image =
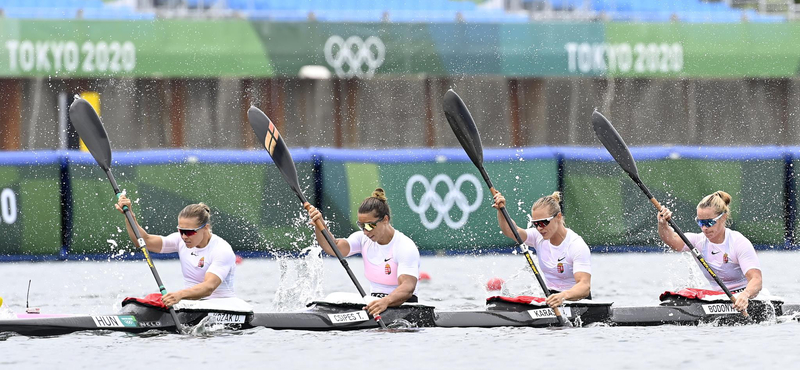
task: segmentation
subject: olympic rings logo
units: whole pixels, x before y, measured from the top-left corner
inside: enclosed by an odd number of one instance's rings
[[[420,220],[425,227],[430,230],[437,228],[443,220],[451,229],[459,229],[465,225],[470,214],[480,207],[483,195],[483,189],[480,182],[473,174],[463,174],[454,182],[447,174],[438,174],[429,182],[426,177],[417,174],[409,178],[406,187],[406,200],[411,210],[420,215]],[[460,188],[467,182],[471,183],[476,190],[476,198],[471,204]],[[414,187],[418,182],[426,190],[416,204],[413,193]],[[446,184],[448,191],[443,199],[435,190],[439,184]],[[461,217],[457,220],[453,220],[449,214],[454,205],[461,211]],[[433,220],[428,220],[427,211],[432,207],[438,213]]]
[[[351,36],[346,40],[336,34],[327,39],[324,48],[324,52],[326,61],[335,71],[338,77],[372,77],[376,69],[384,63],[385,59],[385,46],[381,39],[375,36],[371,36],[364,40],[357,36]]]

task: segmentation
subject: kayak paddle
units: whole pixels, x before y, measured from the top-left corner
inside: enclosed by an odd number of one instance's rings
[[[264,146],[270,156],[284,179],[300,200],[306,210],[311,209],[311,204],[308,202],[300,188],[295,165],[290,153],[282,137],[272,122],[261,110],[254,106],[251,106],[248,111],[248,119],[258,139]],[[346,271],[351,280],[366,303],[367,303],[366,294],[344,258],[339,250],[333,237],[322,220],[316,221],[316,226],[320,228],[325,239]],[[383,329],[387,328],[380,315],[376,315],[374,319]]]
[[[481,140],[475,123],[463,100],[451,89],[446,92],[443,101],[443,107],[444,113],[455,135],[469,157],[481,174],[490,191],[493,195],[498,192],[494,187],[483,165],[483,154]],[[546,296],[550,296],[550,291],[535,264],[527,247],[521,238],[505,207],[499,209],[512,232],[519,246],[522,251],[540,286]],[[553,310],[561,326],[574,326],[561,313],[557,307]]]
[[[657,201],[639,177],[638,169],[628,147],[619,134],[612,125],[602,114],[595,110],[592,115],[592,125],[597,137],[619,165],[639,187],[659,212],[662,208],[661,204]],[[688,247],[700,263],[722,289],[731,301],[735,303],[735,299],[730,291],[704,259],[701,253],[687,238],[674,221],[671,218],[668,223]],[[747,316],[746,310],[743,315]]]
[[[98,164],[105,172],[118,199],[122,194],[110,169],[111,159],[111,149],[107,133],[101,121],[94,108],[85,100],[77,96],[69,109],[69,117],[79,135]],[[159,290],[162,296],[168,294],[151,259],[144,240],[141,236],[131,213],[128,207],[124,207],[123,211],[131,227],[153,275],[158,285]],[[179,333],[183,333],[183,327],[174,309],[170,306],[169,311]]]

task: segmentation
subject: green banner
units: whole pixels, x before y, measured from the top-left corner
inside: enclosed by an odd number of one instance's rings
[[[457,26],[430,26],[414,24],[381,24],[355,23],[349,24],[327,23],[288,23],[254,22],[253,27],[260,36],[265,50],[269,50],[276,74],[287,76],[296,76],[302,67],[308,65],[318,65],[327,67],[334,76],[347,77],[370,77],[376,74],[422,74],[445,75],[449,73],[444,65],[443,54],[432,40],[431,32],[437,31],[443,34],[454,36]],[[475,44],[476,58],[486,54]],[[497,44],[489,42],[480,47],[492,48]],[[451,51],[461,56],[466,52],[464,50]],[[457,39],[453,46],[461,46]]]
[[[478,24],[420,24],[364,23],[356,24],[310,23],[279,24],[267,22],[254,22],[254,27],[263,40],[265,49],[269,50],[277,75],[295,76],[304,65],[319,65],[328,68],[335,77],[369,77],[380,74],[393,75],[425,74],[438,76],[463,75],[561,76],[580,74],[577,70],[570,70],[567,46],[571,43],[601,44],[604,38],[603,25],[584,23],[534,24],[528,25]]]
[[[156,152],[142,154],[126,153],[121,158],[122,165],[115,165],[113,171],[120,186],[134,202],[133,209],[139,222],[152,234],[167,235],[176,231],[178,214],[186,205],[202,202],[211,207],[213,232],[229,242],[235,251],[254,251],[265,252],[298,251],[312,244],[314,237],[307,224],[305,211],[274,165],[263,160],[268,154],[260,152],[204,151],[199,157],[186,152],[176,151]],[[71,252],[76,253],[116,253],[123,249],[130,251],[137,250],[128,237],[123,216],[114,209],[115,196],[103,172],[97,165],[71,166],[71,175],[74,225]],[[312,170],[313,164],[307,155],[298,157],[297,153],[295,158],[301,185],[312,203],[314,199]],[[231,162],[221,162],[226,159],[238,158]]]
[[[743,160],[739,161],[665,158],[658,160],[637,161],[641,179],[648,187],[656,199],[673,211],[676,223],[685,232],[701,233],[694,220],[697,205],[703,197],[718,190],[725,191],[732,195],[731,211],[732,229],[742,232],[753,244],[782,247],[784,243],[784,163],[783,159],[767,160]],[[656,212],[653,206],[635,183],[613,162],[606,161],[572,160],[567,159],[564,166],[565,202],[564,211],[567,218],[567,225],[581,234],[589,245],[633,245],[638,246],[663,245],[657,233]]]
[[[87,77],[104,78],[127,77],[241,77],[298,76],[302,67],[315,64],[327,68],[333,76],[369,78],[378,75],[497,75],[521,77],[556,77],[593,76],[695,78],[791,77],[796,75],[800,65],[800,23],[731,23],[721,24],[669,23],[565,22],[517,24],[486,24],[454,23],[428,24],[390,23],[342,23],[310,22],[294,23],[234,20],[170,20],[122,21],[78,20],[25,20],[0,18],[0,77]]]
[[[608,23],[606,27],[606,44],[590,46],[594,48],[604,48],[608,63],[608,74],[627,77],[652,76],[677,77],[788,77],[796,75],[800,66],[800,25],[793,23],[745,23],[688,24],[678,22],[669,24],[647,23]],[[592,65],[593,70],[598,66]]]
[[[491,195],[477,170],[460,149],[412,149],[381,151],[317,149],[292,149],[301,187],[309,201],[319,205],[335,236],[344,237],[357,230],[357,206],[379,186],[387,190],[393,226],[411,237],[422,250],[450,252],[478,251],[485,248],[508,247],[515,243],[501,234]],[[304,208],[263,151],[163,150],[115,153],[112,170],[120,187],[134,200],[133,211],[150,234],[166,235],[175,231],[178,213],[188,204],[204,202],[212,209],[212,231],[227,240],[236,251],[281,253],[299,251],[315,242]],[[124,217],[114,209],[115,197],[105,175],[87,152],[8,152],[0,155],[0,257],[58,255],[62,250],[62,232],[73,254],[118,255],[138,250],[126,235]],[[484,164],[496,188],[507,197],[509,213],[519,226],[526,226],[533,201],[563,186],[563,211],[567,226],[582,236],[590,246],[663,246],[656,231],[655,208],[603,148],[527,148],[516,150],[487,150]],[[730,227],[744,234],[754,245],[783,248],[789,224],[800,234],[800,223],[796,222],[796,199],[787,199],[786,189],[797,185],[786,181],[791,172],[786,160],[797,149],[773,148],[650,148],[633,148],[641,178],[659,202],[673,210],[677,224],[686,232],[701,232],[694,221],[697,203],[706,195],[722,189],[732,195]],[[61,184],[62,175],[69,181]]]
[[[332,221],[331,229],[337,237],[344,238],[356,230],[357,210],[362,201],[369,196],[376,187],[384,188],[390,205],[392,225],[415,241],[421,250],[436,251],[475,251],[486,248],[514,245],[513,241],[501,234],[495,209],[491,207],[492,196],[473,164],[462,160],[444,162],[426,154],[417,154],[415,162],[362,161],[332,158],[325,159],[323,167],[323,193],[322,206],[327,218]],[[519,225],[526,226],[531,206],[541,196],[550,194],[557,189],[557,161],[552,157],[548,159],[504,160],[487,160],[485,166],[493,181],[495,187],[507,197],[509,214]]]
[[[29,20],[7,19],[0,17],[0,77],[33,77],[37,76],[113,78],[118,77],[238,77],[271,76],[273,71],[267,54],[249,22],[238,20],[213,21],[203,20],[113,21],[81,20]]]
[[[504,25],[498,30],[501,35],[501,52],[503,56],[503,63],[502,74],[514,76],[562,76],[585,75],[591,76],[602,75],[606,72],[602,68],[588,67],[590,63],[603,58],[597,55],[598,50],[592,49],[592,45],[601,45],[605,39],[605,28],[602,24],[584,23],[556,23],[540,25]]]
[[[359,24],[311,23],[281,24],[254,21],[254,26],[270,53],[277,75],[295,76],[303,65],[319,65],[327,67],[333,75],[344,77],[370,77],[377,74],[402,75],[423,73],[436,76],[459,75],[497,75],[527,77],[578,76],[741,78],[746,77],[788,77],[796,75],[800,64],[800,25],[791,23],[768,24],[752,23],[720,24],[660,23],[580,23],[490,24],[395,24],[389,23]]]
[[[0,155],[0,255],[58,255],[62,245],[61,235],[62,229],[62,209],[60,179],[61,162],[55,152],[34,152],[23,154],[18,153]]]

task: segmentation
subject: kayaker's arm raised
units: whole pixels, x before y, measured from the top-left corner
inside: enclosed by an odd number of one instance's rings
[[[324,251],[331,256],[337,256],[333,250],[322,233],[323,229],[318,226],[325,224],[320,211],[311,205],[308,211],[311,222],[315,229],[316,239]],[[350,246],[346,239],[339,239],[335,239],[337,247],[342,255],[343,256],[349,255],[350,250]]]
[[[146,244],[148,251],[156,253],[160,253],[162,249],[162,240],[160,236],[156,235],[151,235],[146,232],[146,230],[139,225],[132,208],[132,201],[123,194],[122,193],[114,207],[124,215],[123,207],[125,206],[129,209],[132,216],[141,236]],[[133,230],[126,217],[125,223],[128,234],[134,245],[138,247],[138,242]]]
[[[500,192],[496,192],[494,195],[494,202],[491,206],[497,209],[497,214],[499,225],[501,229],[502,233],[511,239],[517,241],[515,237],[511,228],[510,228],[503,215],[501,209],[506,206],[506,200]],[[527,234],[526,230],[521,228],[517,226],[513,219],[512,222],[516,228],[519,235],[524,242],[527,238]]]
[[[663,242],[667,244],[672,249],[679,252],[683,250],[685,246],[685,244],[678,234],[676,233],[668,223],[673,213],[666,207],[662,207],[657,216],[658,222],[658,233]]]

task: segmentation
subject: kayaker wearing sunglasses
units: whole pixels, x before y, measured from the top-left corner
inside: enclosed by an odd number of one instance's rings
[[[703,233],[685,233],[686,237],[702,254],[708,264],[732,293],[737,293],[734,307],[740,311],[746,311],[748,304],[748,300],[757,296],[762,288],[762,276],[759,260],[751,242],[739,232],[726,227],[729,221],[731,196],[723,191],[718,191],[703,198],[697,206],[697,215],[695,220]],[[669,247],[676,251],[689,251],[689,249],[669,225],[672,213],[669,209],[664,206],[658,214],[658,231],[661,238]],[[701,270],[711,285],[711,289],[718,291],[723,291],[702,265]]]
[[[343,256],[362,254],[366,278],[370,281],[371,295],[380,299],[372,301],[365,307],[371,315],[378,315],[390,307],[398,306],[405,302],[419,302],[416,294],[417,282],[419,277],[420,257],[417,246],[409,237],[392,227],[390,220],[390,209],[383,189],[379,188],[359,206],[357,225],[361,230],[352,234],[346,239],[336,239],[337,247]],[[324,251],[330,255],[335,256],[333,249],[328,245],[320,229],[316,227],[315,221],[322,220],[322,214],[315,208],[311,206],[308,210],[311,222],[315,224],[316,237]]]
[[[553,308],[560,306],[566,301],[576,301],[582,299],[591,299],[591,274],[590,251],[587,245],[581,236],[565,226],[564,217],[561,211],[560,202],[561,196],[559,191],[537,200],[532,207],[531,216],[533,228],[523,229],[515,225],[520,236],[526,245],[533,247],[537,255],[539,268],[542,273],[550,292],[546,292],[546,303]],[[494,202],[493,207],[498,209],[498,221],[504,235],[516,241],[512,232],[499,209],[506,206],[506,199],[498,191],[494,196]]]
[[[148,251],[156,253],[170,253],[177,252],[179,256],[186,289],[168,293],[162,297],[162,302],[169,307],[184,299],[195,300],[203,298],[227,298],[234,297],[234,277],[236,257],[229,243],[211,232],[210,207],[203,203],[187,205],[178,215],[177,231],[166,236],[148,234],[138,223],[133,212],[131,201],[123,193],[114,207],[122,213],[124,205],[130,209],[141,236],[146,244]],[[127,231],[134,245],[139,245],[130,225],[126,220]]]

